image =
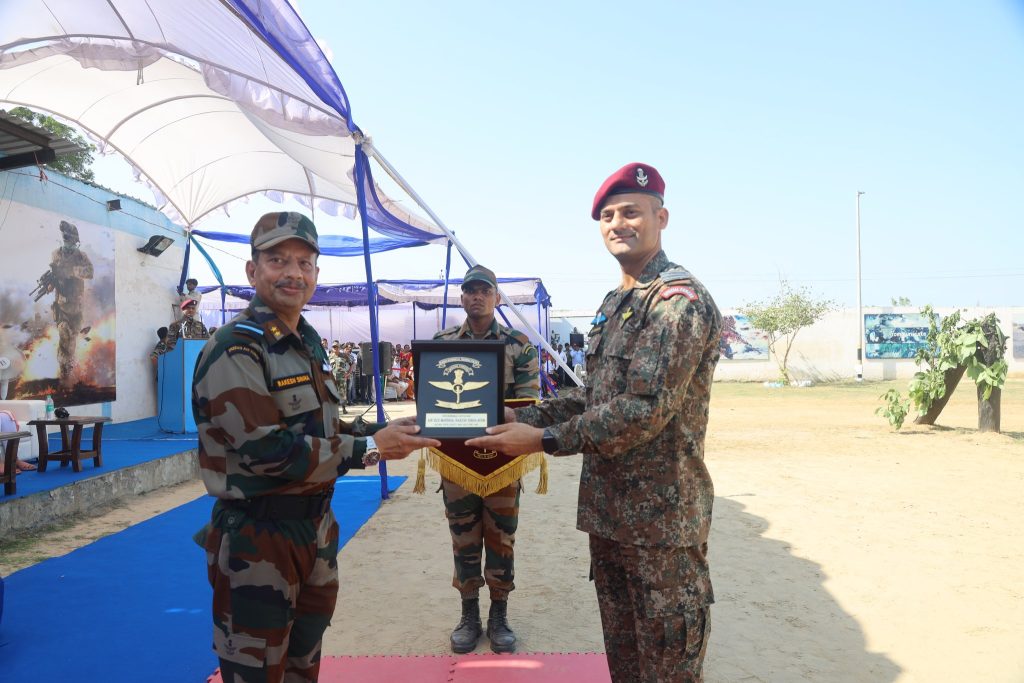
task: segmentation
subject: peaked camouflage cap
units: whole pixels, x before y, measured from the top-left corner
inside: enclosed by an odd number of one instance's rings
[[[462,286],[463,289],[473,282],[483,282],[488,284],[495,289],[497,286],[496,278],[493,271],[479,264],[470,268],[463,279]]]
[[[263,215],[257,222],[250,236],[250,243],[253,249],[260,250],[267,249],[290,239],[301,239],[309,245],[319,254],[318,233],[314,224],[308,217],[296,212],[275,212]]]

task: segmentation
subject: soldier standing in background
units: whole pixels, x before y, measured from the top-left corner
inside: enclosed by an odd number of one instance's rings
[[[455,569],[452,583],[462,597],[462,616],[451,636],[451,648],[456,654],[473,651],[482,632],[479,609],[479,589],[486,583],[491,594],[487,634],[494,652],[511,652],[515,651],[516,637],[507,622],[507,597],[514,588],[514,543],[518,520],[521,480],[485,497],[471,493],[453,482],[442,478],[443,498],[453,544]],[[434,339],[495,339],[505,342],[505,397],[510,398],[539,398],[539,368],[536,350],[525,334],[499,325],[493,312],[500,301],[494,272],[478,264],[469,269],[462,283],[461,302],[467,316],[464,324],[445,329],[435,335]],[[485,556],[485,576],[481,574],[481,556]]]
[[[663,206],[664,181],[651,165],[629,164],[608,178],[595,195],[592,211],[607,249],[620,264],[622,284],[606,296],[593,321],[586,360],[587,388],[566,391],[556,399],[506,413],[506,424],[487,429],[490,436],[467,440],[469,446],[492,448],[513,455],[539,450],[556,455],[583,454],[577,527],[590,535],[591,567],[598,598],[611,679],[615,682],[699,682],[710,628],[709,607],[714,601],[707,559],[707,546],[714,492],[703,458],[712,376],[718,360],[722,318],[708,291],[682,267],[670,262],[661,248],[661,233],[668,225],[668,212]]]
[[[317,231],[312,221],[298,213],[273,213],[262,216],[251,233],[252,257],[245,269],[255,294],[247,309],[217,331],[197,360],[193,388],[193,410],[199,434],[199,471],[210,495],[216,497],[210,522],[194,538],[206,550],[208,578],[213,588],[213,644],[225,683],[299,681],[318,680],[322,636],[333,614],[338,591],[338,526],[330,506],[336,478],[350,470],[374,466],[381,459],[403,458],[416,448],[441,445],[438,441],[415,436],[415,417],[396,421],[385,427],[370,425],[365,439],[343,433],[338,411],[340,394],[318,334],[300,314],[315,290],[319,269]]]
[[[84,280],[93,278],[93,266],[90,259],[79,247],[80,241],[77,226],[62,220],[59,225],[63,241],[62,246],[53,252],[49,269],[40,279],[36,289],[36,300],[52,290],[55,294],[51,308],[54,321],[58,329],[58,346],[57,350],[59,381],[63,388],[71,388],[78,336],[82,329],[84,300]]]
[[[339,389],[341,396],[341,409],[343,414],[347,414],[347,380],[351,366],[351,362],[347,348],[343,349],[338,341],[335,341],[332,347],[329,358],[332,374]]]

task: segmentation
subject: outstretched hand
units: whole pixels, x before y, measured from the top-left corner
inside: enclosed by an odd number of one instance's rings
[[[412,451],[426,447],[437,447],[441,445],[438,440],[415,435],[421,430],[417,424],[415,417],[405,417],[390,422],[388,426],[374,434],[374,440],[381,453],[381,459],[386,460],[392,460],[406,458]]]
[[[523,423],[512,422],[486,428],[487,436],[472,438],[465,442],[467,446],[492,449],[513,457],[544,450],[542,444],[543,430]]]

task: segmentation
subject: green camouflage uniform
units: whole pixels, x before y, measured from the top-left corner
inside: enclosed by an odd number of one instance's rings
[[[348,353],[343,350],[338,354],[332,353],[328,353],[332,374],[339,389],[341,396],[341,406],[347,406],[347,389],[348,377],[351,367],[351,359]]]
[[[175,348],[178,339],[197,340],[209,339],[209,333],[204,323],[197,316],[192,317],[184,317],[182,320],[173,322],[168,326],[168,332],[164,341],[165,353]]]
[[[507,600],[508,593],[514,589],[514,543],[519,511],[520,481],[501,489],[484,498],[470,492],[450,481],[442,479],[443,498],[453,544],[454,564],[453,586],[466,598],[474,598],[485,583],[489,588],[491,600]],[[490,328],[482,338],[505,341],[505,398],[539,398],[539,369],[536,349],[524,333],[501,326],[494,319]],[[468,321],[459,326],[451,327],[436,334],[434,339],[474,339]],[[485,551],[484,574],[481,573],[481,558]]]
[[[340,434],[339,392],[317,332],[301,317],[296,335],[256,296],[245,311],[217,331],[199,356],[194,376],[193,409],[199,433],[199,459],[202,478],[210,495],[217,497],[210,522],[195,537],[206,550],[209,581],[213,587],[214,644],[225,682],[246,681],[317,680],[322,636],[333,613],[338,589],[338,527],[328,502],[336,478],[352,467],[361,468],[366,441]],[[328,504],[302,518],[269,518],[253,514],[248,504],[275,500],[267,496],[305,503],[326,497]]]
[[[613,290],[605,298],[590,330],[586,388],[564,391],[559,398],[516,411],[517,421],[548,428],[558,443],[557,455],[583,453],[577,528],[590,534],[592,569],[601,612],[607,655],[613,681],[699,681],[709,628],[709,605],[714,601],[706,555],[714,492],[703,458],[712,376],[718,360],[722,318],[704,285],[660,252],[645,268],[633,290]]]

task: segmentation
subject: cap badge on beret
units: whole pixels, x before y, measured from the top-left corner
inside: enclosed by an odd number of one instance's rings
[[[610,197],[620,194],[640,193],[654,196],[663,201],[665,188],[664,180],[656,168],[647,164],[631,163],[622,167],[606,179],[596,193],[592,207],[591,216],[594,220],[599,220],[601,209]]]

